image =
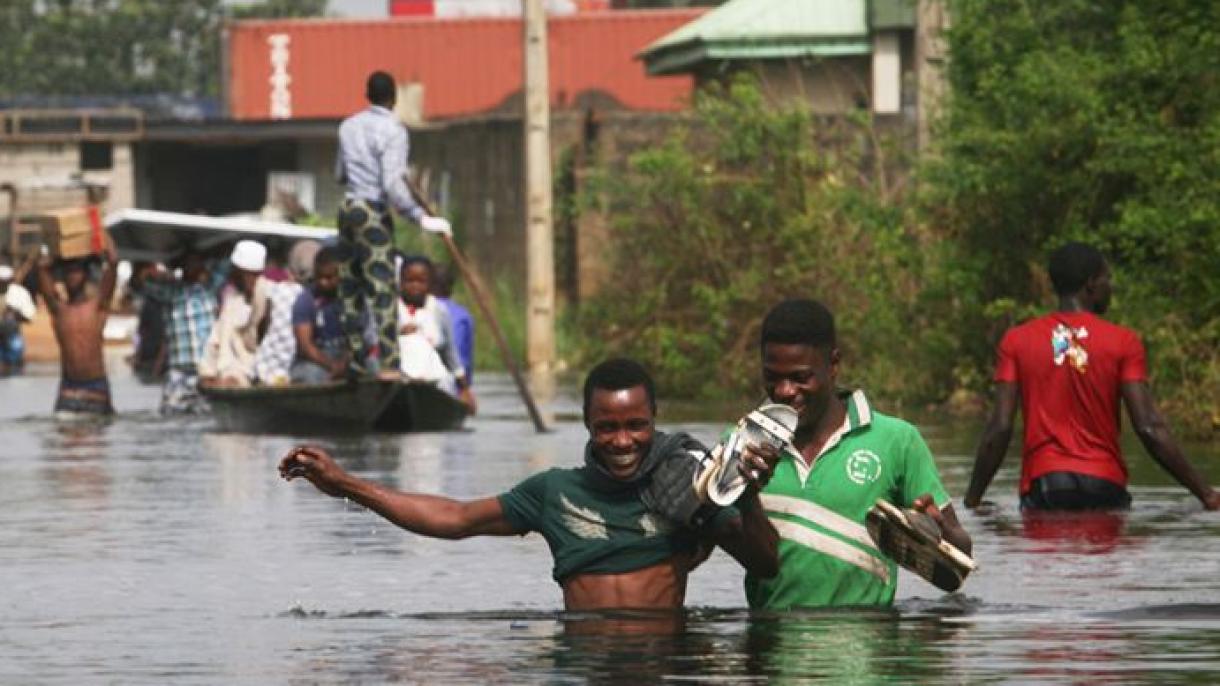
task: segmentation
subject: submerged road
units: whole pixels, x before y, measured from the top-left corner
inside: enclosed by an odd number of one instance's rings
[[[1016,455],[1010,457],[989,494],[1000,508],[986,517],[962,513],[983,568],[953,597],[903,573],[896,613],[825,612],[751,618],[745,613],[740,570],[721,552],[692,575],[684,632],[651,632],[649,618],[614,616],[615,627],[636,626],[640,631],[605,635],[605,617],[563,617],[546,545],[539,537],[437,541],[402,532],[361,508],[279,480],[274,466],[294,437],[218,433],[208,419],[168,420],[156,415],[158,388],[141,385],[111,359],[117,419],[102,427],[63,426],[49,418],[57,379],[55,367],[33,364],[25,376],[0,381],[0,683],[332,683],[404,681],[434,683],[653,683],[664,679],[741,681],[825,678],[828,682],[1220,683],[1220,514],[1204,512],[1184,490],[1171,484],[1138,448],[1129,448],[1135,506],[1129,514],[1026,520],[1015,506]],[[323,439],[349,470],[399,487],[465,498],[500,493],[536,470],[579,463],[584,437],[577,397],[561,397],[552,406],[559,416],[554,433],[535,435],[507,377],[480,373],[480,415],[461,433]],[[979,426],[930,423],[923,426],[954,499],[964,492]],[[1220,449],[1213,445],[1189,451],[1214,484],[1220,481]],[[705,440],[718,434],[720,421],[680,425]]]

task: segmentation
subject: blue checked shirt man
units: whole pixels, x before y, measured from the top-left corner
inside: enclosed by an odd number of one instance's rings
[[[344,329],[354,360],[364,360],[364,373],[397,376],[399,364],[395,307],[396,275],[390,252],[393,247],[393,228],[390,207],[430,232],[451,234],[449,221],[428,215],[413,198],[405,182],[409,145],[407,130],[392,112],[396,99],[396,84],[388,73],[377,71],[368,78],[365,91],[371,107],[344,120],[339,129],[339,148],[336,161],[336,177],[346,188],[345,198],[338,213],[340,274],[339,295],[343,305]],[[368,310],[378,337],[375,346],[366,350],[363,313]]]
[[[228,260],[223,260],[210,270],[206,269],[203,259],[198,254],[191,254],[186,257],[182,280],[153,277],[133,285],[142,296],[162,305],[166,312],[167,377],[162,390],[161,413],[166,414],[197,413],[206,410],[206,405],[197,391],[197,367],[212,329],[218,309],[217,293],[226,281],[229,269]]]

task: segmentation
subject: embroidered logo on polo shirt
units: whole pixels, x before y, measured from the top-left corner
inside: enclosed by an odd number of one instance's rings
[[[881,473],[881,461],[878,455],[867,449],[859,449],[850,454],[846,462],[846,468],[847,476],[854,482],[861,485],[869,484],[877,480]]]

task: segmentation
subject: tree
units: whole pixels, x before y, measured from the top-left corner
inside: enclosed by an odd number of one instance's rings
[[[975,332],[987,331],[997,313],[1026,313],[1051,300],[1042,266],[1050,250],[1069,240],[1087,240],[1105,251],[1115,269],[1118,294],[1114,315],[1144,332],[1152,355],[1160,357],[1161,387],[1177,399],[1176,410],[1199,427],[1212,421],[1220,373],[1220,253],[1220,3],[1187,0],[1099,3],[1088,0],[963,0],[951,4],[949,80],[951,96],[939,132],[940,158],[924,171],[932,223],[943,227],[955,250],[949,277],[955,281],[957,309],[948,315]],[[992,340],[978,336],[962,345],[961,354],[981,369],[990,365]]]
[[[38,2],[34,0],[6,0],[0,15],[0,96],[33,95],[141,94],[162,93],[199,97],[214,96],[219,92],[220,30],[228,11],[219,0],[63,0]],[[322,12],[324,0],[274,1],[261,5],[233,9],[232,17],[313,16]]]

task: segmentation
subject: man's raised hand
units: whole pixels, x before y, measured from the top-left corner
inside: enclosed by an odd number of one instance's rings
[[[775,467],[779,459],[780,450],[773,445],[765,444],[759,445],[747,444],[743,450],[741,461],[738,468],[748,485],[759,491],[768,483],[774,472]]]

